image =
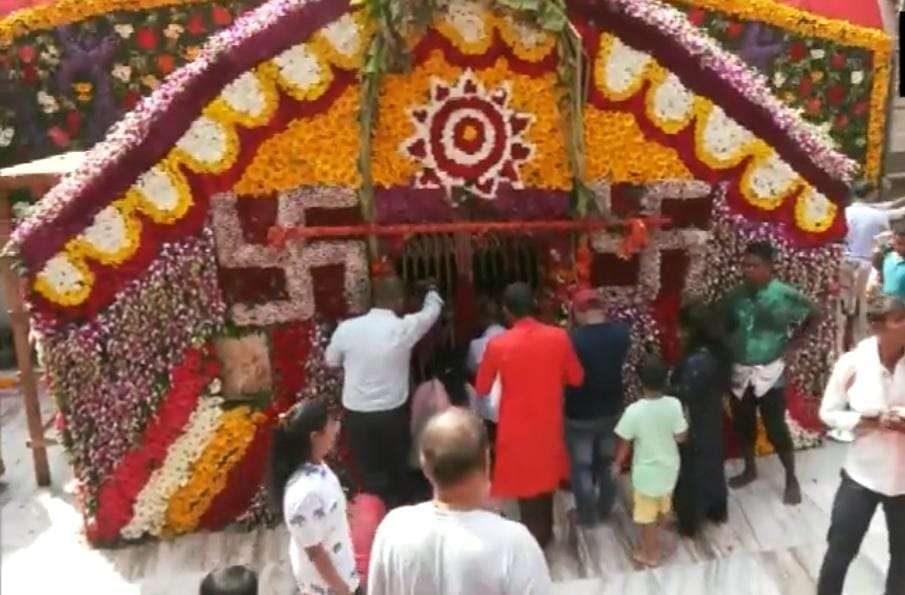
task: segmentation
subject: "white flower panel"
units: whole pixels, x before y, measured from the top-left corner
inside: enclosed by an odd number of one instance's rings
[[[443,15],[443,20],[457,32],[466,43],[472,44],[483,42],[491,33],[485,19],[487,8],[483,2],[475,1],[464,1],[462,2],[451,2]]]
[[[756,198],[765,199],[774,199],[787,193],[798,179],[797,175],[790,165],[780,158],[776,152],[771,152],[770,156],[759,162],[753,169],[748,177],[748,188]]]
[[[180,198],[179,191],[168,172],[159,166],[155,166],[144,174],[139,177],[134,187],[142,196],[146,200],[157,209],[164,212],[175,210],[179,203]]]
[[[319,84],[324,74],[321,64],[308,46],[301,44],[293,47],[279,55],[273,60],[279,70],[280,74],[285,81],[303,90],[308,90]]]
[[[812,187],[809,186],[798,199],[800,216],[809,227],[820,228],[825,221],[832,220],[836,210],[836,205],[824,195]]]
[[[340,54],[347,57],[354,57],[361,49],[363,41],[361,32],[355,19],[350,13],[346,13],[341,17],[323,28],[320,32],[330,45]]]
[[[80,291],[85,285],[87,281],[80,270],[72,263],[66,255],[62,254],[57,254],[47,262],[38,276],[42,280],[55,292],[61,294],[76,292]]]
[[[260,81],[253,72],[246,72],[225,87],[221,95],[224,102],[237,112],[253,117],[258,117],[263,115],[267,107],[265,94]]]
[[[127,224],[121,212],[111,204],[99,212],[95,217],[92,224],[82,234],[83,238],[94,248],[100,252],[107,254],[115,254],[127,246],[128,240]]]
[[[632,86],[644,72],[651,60],[649,55],[634,49],[622,43],[618,38],[614,38],[603,69],[603,82],[608,89],[615,93],[623,93],[630,90]]]
[[[178,142],[177,147],[199,162],[209,165],[215,165],[225,158],[227,154],[227,132],[220,123],[206,116],[201,116],[193,122],[189,129]]]
[[[537,27],[533,26],[524,20],[515,18],[507,12],[502,18],[505,24],[510,30],[518,35],[519,42],[527,48],[534,49],[547,43],[549,38],[547,34]]]
[[[738,155],[741,150],[749,143],[755,139],[754,135],[731,118],[727,116],[719,106],[713,105],[703,129],[703,148],[712,156],[720,160],[729,160]]]
[[[678,122],[686,120],[693,108],[695,95],[686,88],[675,74],[669,73],[663,82],[653,91],[652,106],[656,117],[666,122]]]

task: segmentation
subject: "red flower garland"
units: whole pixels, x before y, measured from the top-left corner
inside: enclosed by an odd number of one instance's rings
[[[88,538],[95,545],[116,542],[122,528],[132,519],[135,501],[155,470],[161,466],[171,445],[182,433],[185,426],[196,407],[200,396],[211,381],[219,375],[220,368],[209,347],[202,350],[190,348],[186,350],[182,363],[170,372],[170,389],[164,397],[154,417],[145,430],[141,446],[128,452],[100,488],[97,497],[98,506],[94,517],[89,519],[85,526]]]

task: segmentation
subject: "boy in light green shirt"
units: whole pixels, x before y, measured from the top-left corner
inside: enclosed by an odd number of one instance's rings
[[[680,401],[673,397],[663,395],[668,379],[668,367],[658,358],[650,356],[639,371],[644,391],[643,398],[630,405],[625,411],[615,429],[615,433],[620,440],[613,466],[613,474],[618,475],[628,459],[629,451],[633,452],[631,474],[634,493],[634,521],[640,526],[641,540],[640,548],[633,553],[635,561],[645,566],[655,567],[659,562],[659,551],[658,520],[660,515],[670,513],[672,494],[677,481],[680,465],[679,444],[685,440],[688,428]]]

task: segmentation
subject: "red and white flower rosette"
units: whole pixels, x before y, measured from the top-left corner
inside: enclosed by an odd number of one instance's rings
[[[410,114],[415,126],[415,133],[401,145],[401,151],[421,164],[422,168],[415,178],[415,186],[419,188],[444,188],[451,199],[454,189],[463,189],[486,200],[494,198],[500,183],[508,183],[514,188],[522,188],[518,167],[532,157],[534,150],[523,136],[532,120],[532,115],[518,113],[509,107],[511,89],[506,83],[488,92],[471,71],[466,71],[453,86],[436,79],[432,81],[429,104],[411,109]]]

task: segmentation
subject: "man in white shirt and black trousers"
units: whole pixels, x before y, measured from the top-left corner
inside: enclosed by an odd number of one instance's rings
[[[401,504],[405,498],[407,463],[409,448],[409,422],[406,404],[410,388],[410,368],[412,349],[436,322],[442,312],[443,302],[432,283],[429,287],[420,311],[400,318],[405,302],[405,287],[397,277],[377,278],[373,284],[373,307],[367,314],[344,321],[337,327],[326,350],[325,357],[328,366],[344,368],[342,403],[346,413],[344,421],[353,460],[362,480],[364,491],[380,496],[389,508]]]
[[[905,594],[905,303],[891,296],[879,295],[868,300],[868,316],[875,335],[859,343],[855,349],[843,355],[836,364],[827,386],[820,410],[820,417],[829,427],[855,432],[842,473],[842,481],[834,499],[827,552],[821,567],[817,595],[841,595],[848,567],[857,554],[877,507],[882,505],[888,530],[890,562],[886,583],[885,595]]]

